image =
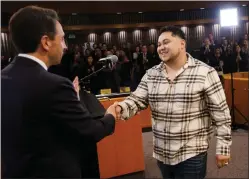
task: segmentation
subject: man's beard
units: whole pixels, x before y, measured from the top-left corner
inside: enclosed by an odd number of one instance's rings
[[[163,62],[166,63],[166,64],[169,63],[171,63],[177,59],[180,55],[180,49],[177,50],[179,51],[175,54],[171,55],[171,57],[166,61]]]

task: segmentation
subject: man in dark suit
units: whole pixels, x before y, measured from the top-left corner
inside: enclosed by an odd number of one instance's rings
[[[64,40],[64,34],[56,12],[49,9],[45,9],[33,6],[28,6],[17,11],[11,18],[9,24],[9,31],[14,45],[20,53],[1,73],[2,87],[2,154],[1,168],[2,178],[83,178],[85,169],[81,150],[82,144],[87,145],[87,141],[93,141],[97,142],[109,135],[113,133],[115,126],[115,120],[116,116],[115,111],[116,104],[109,107],[102,119],[94,120],[91,116],[90,112],[81,104],[75,89],[71,81],[63,77],[47,72],[47,68],[53,65],[59,64],[66,46]]]
[[[148,67],[149,69],[156,65],[160,64],[161,61],[158,54],[156,50],[156,48],[154,44],[150,44],[149,46],[148,55],[147,54],[148,58]]]
[[[139,81],[141,80],[143,75],[145,74],[146,70],[148,70],[149,61],[148,57],[149,59],[149,56],[147,52],[147,46],[145,45],[142,46],[142,51],[138,56],[137,62],[139,70],[139,74],[140,72],[139,76],[140,80]]]

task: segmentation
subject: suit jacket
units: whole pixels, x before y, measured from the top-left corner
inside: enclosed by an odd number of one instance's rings
[[[241,59],[241,61],[239,61],[239,68],[240,72],[247,72],[249,68],[249,54],[247,53],[240,52],[242,53],[240,53]],[[235,59],[237,57],[235,53]]]
[[[73,81],[75,77],[74,72],[75,74],[74,61],[74,54],[69,52],[68,52],[63,55],[63,56],[60,64],[51,66],[48,70],[50,72],[67,78],[71,80],[72,81]]]
[[[231,53],[232,54],[223,55],[222,58],[224,59],[224,63],[223,70],[224,74],[232,73],[237,72],[237,66],[236,59],[236,55]]]
[[[214,61],[214,47],[215,46],[211,45],[209,47],[209,52],[205,53],[205,47],[201,47],[200,50],[200,57],[199,57],[201,61],[209,65],[210,65],[210,62],[213,61]]]
[[[139,74],[140,78],[141,79],[146,72],[147,68],[148,70],[149,60],[149,55],[147,51],[146,56],[147,61],[144,61],[143,54],[144,53],[141,53],[139,54],[137,59],[137,63],[139,70],[140,76]]]
[[[14,61],[1,72],[2,84],[2,160],[1,165],[3,178],[40,178],[79,178],[83,177],[84,166],[82,166],[84,155],[82,158],[82,146],[87,145],[88,140],[96,142],[113,133],[115,126],[115,120],[113,116],[109,114],[98,120],[93,120],[88,110],[83,106],[79,100],[71,82],[65,78],[48,72],[38,63],[23,57],[16,57]]]
[[[151,53],[152,52],[148,52],[148,67],[149,69],[156,65],[160,64],[161,61],[157,52]]]

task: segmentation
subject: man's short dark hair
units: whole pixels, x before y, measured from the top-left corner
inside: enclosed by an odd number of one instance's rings
[[[174,26],[165,26],[161,28],[159,32],[159,37],[162,33],[167,32],[172,32],[172,36],[177,36],[181,38],[182,39],[187,40],[185,39],[185,35],[184,33],[181,29],[181,28]]]
[[[36,51],[40,43],[41,37],[44,35],[48,35],[49,38],[53,40],[56,34],[56,21],[59,20],[57,13],[54,10],[50,9],[43,8],[35,6],[28,6],[18,10],[16,13],[14,13],[10,19],[9,24],[9,30],[11,39],[13,44],[18,51],[18,52],[25,53],[32,53]]]

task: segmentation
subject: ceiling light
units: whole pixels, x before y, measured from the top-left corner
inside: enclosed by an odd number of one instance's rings
[[[141,14],[142,13],[144,12],[137,12]]]
[[[202,10],[206,8],[200,8]]]
[[[184,11],[184,9],[180,9],[180,11]]]
[[[245,6],[244,7],[248,5],[244,4],[241,6]]]
[[[121,13],[122,12],[118,12],[116,13],[120,15]]]

